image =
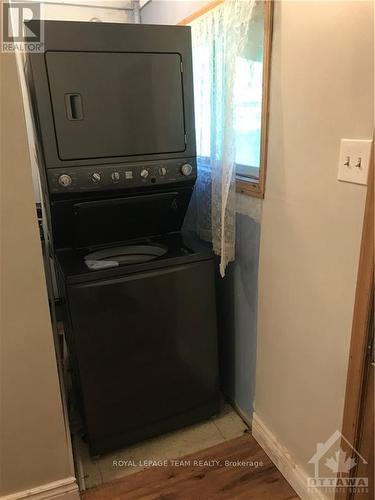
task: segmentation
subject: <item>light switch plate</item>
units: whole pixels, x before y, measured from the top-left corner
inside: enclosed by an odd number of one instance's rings
[[[363,140],[341,139],[338,175],[338,180],[358,184],[367,185],[369,168],[370,157],[372,140]]]

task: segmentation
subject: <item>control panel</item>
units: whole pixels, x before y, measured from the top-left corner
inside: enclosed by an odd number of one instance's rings
[[[153,162],[134,164],[110,164],[91,166],[79,166],[63,168],[48,169],[48,178],[49,188],[51,193],[78,192],[107,190],[142,187],[147,185],[164,184],[179,182],[189,180],[195,180],[197,173],[196,162],[195,157],[183,160],[164,160],[161,162]]]

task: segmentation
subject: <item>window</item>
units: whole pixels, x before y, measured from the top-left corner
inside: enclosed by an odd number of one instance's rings
[[[248,60],[244,58],[240,58],[236,61],[237,71],[237,75],[242,75],[242,79],[238,78],[235,83],[235,124],[236,146],[236,173],[238,177],[259,179],[260,153],[261,119],[262,95],[262,62]]]
[[[250,23],[248,38],[241,57],[237,57],[235,64],[236,70],[236,79],[234,83],[234,122],[233,127],[235,135],[236,155],[236,180],[237,190],[263,198],[266,160],[267,114],[270,47],[273,4],[271,0],[261,0],[256,2]],[[193,47],[194,73],[195,87],[201,90],[195,93],[197,153],[202,159],[210,157],[211,133],[211,104],[210,97],[212,93],[211,83],[209,78],[213,57],[220,57],[213,48],[203,45]],[[202,9],[180,23],[191,25],[209,10],[210,6]],[[219,7],[221,2],[215,1],[214,8]]]

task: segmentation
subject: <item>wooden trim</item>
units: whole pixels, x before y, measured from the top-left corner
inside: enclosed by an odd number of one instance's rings
[[[271,53],[272,47],[273,25],[274,0],[264,0],[265,6],[264,50],[263,77],[263,96],[262,103],[261,126],[261,147],[260,158],[259,181],[257,184],[250,181],[236,180],[236,190],[248,195],[260,198],[264,198],[267,164],[268,133],[269,125],[269,94],[271,67]]]
[[[374,294],[374,146],[372,146],[367,193],[364,217],[360,255],[353,318],[345,399],[342,432],[346,439],[356,447],[358,442],[361,418],[360,420],[363,395],[365,391],[365,378],[366,370],[369,359],[369,345],[372,333],[371,324]],[[336,499],[343,498],[343,493],[337,492]],[[347,447],[343,441],[342,448],[346,451]],[[349,492],[344,498],[350,498]]]
[[[264,194],[261,190],[260,182],[256,182],[256,183],[250,180],[249,181],[240,179],[236,179],[236,191],[247,195],[259,198],[263,198]],[[259,171],[261,175],[262,168],[262,166]]]
[[[274,4],[274,0],[265,0],[265,20],[264,43],[264,55],[263,78],[263,97],[262,104],[261,127],[261,143],[260,166],[260,171],[258,189],[259,197],[264,198],[267,164],[268,134],[269,124],[269,105],[270,85],[271,63],[272,38],[273,34],[273,24]]]
[[[224,2],[224,0],[212,0],[208,5],[204,6],[196,11],[190,15],[186,17],[176,24],[181,25],[188,25],[192,22],[205,14],[210,11]]]

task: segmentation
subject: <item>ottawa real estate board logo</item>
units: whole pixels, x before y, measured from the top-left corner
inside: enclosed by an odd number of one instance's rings
[[[338,429],[329,438],[325,443],[318,443],[316,452],[311,458],[308,463],[314,465],[314,476],[308,478],[308,487],[327,490],[344,491],[348,491],[359,494],[368,493],[368,477],[353,476],[354,469],[361,464],[367,464],[366,460],[359,453],[343,435]]]
[[[3,1],[1,11],[1,50],[4,52],[13,52],[15,51],[39,53],[44,51],[44,24],[42,20],[41,4],[39,2],[27,1],[23,2]],[[24,24],[29,21],[33,21],[32,26]]]

